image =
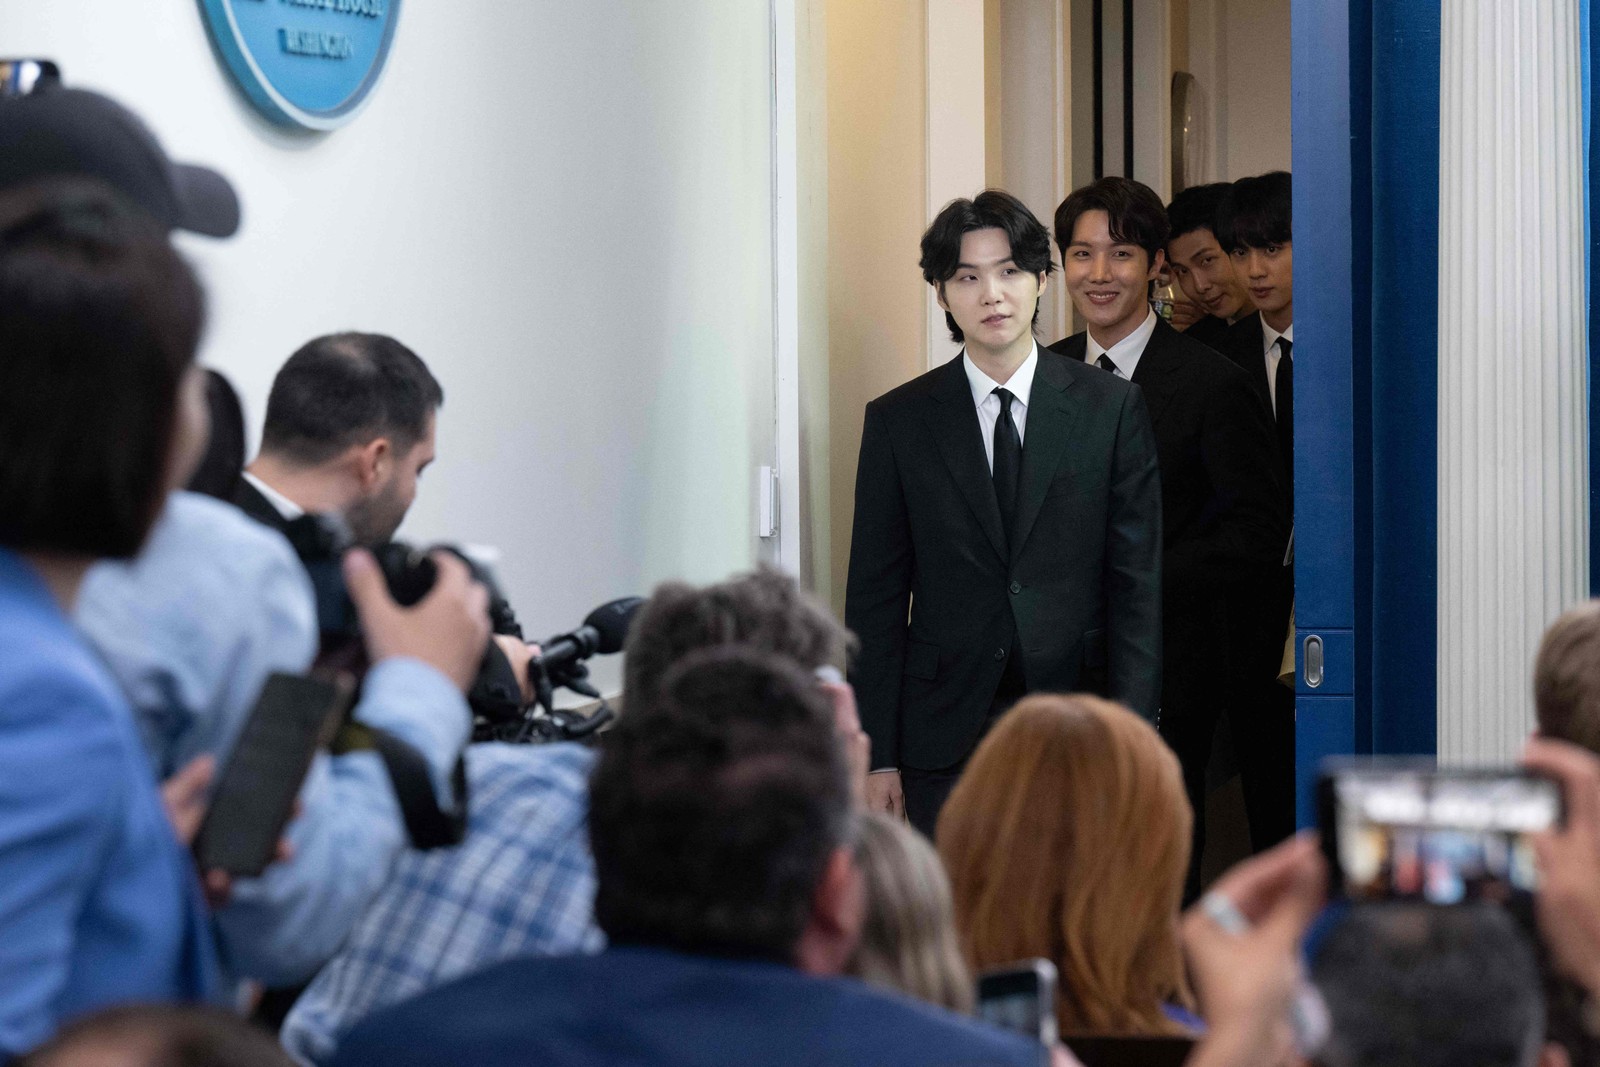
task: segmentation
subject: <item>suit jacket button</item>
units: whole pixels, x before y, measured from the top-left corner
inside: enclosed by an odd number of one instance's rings
[[[998,661],[1003,661],[1006,657],[1006,650],[1003,648],[998,648],[993,657]]]
[[[1012,582],[1009,588],[1013,595],[1021,593],[1022,588],[1019,582]]]

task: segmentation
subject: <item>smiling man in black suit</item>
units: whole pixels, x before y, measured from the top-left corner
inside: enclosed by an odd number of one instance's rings
[[[1028,690],[1087,690],[1107,694],[1154,721],[1159,707],[1161,501],[1154,440],[1142,398],[1135,387],[1038,347],[1031,332],[1052,265],[1047,230],[1020,201],[1002,191],[993,190],[948,204],[923,236],[921,265],[963,354],[868,404],[860,450],[845,618],[861,642],[853,676],[863,724],[873,743],[869,806],[904,813],[927,834],[969,755],[994,720]]]
[[[1152,311],[1147,288],[1162,266],[1170,226],[1160,200],[1150,188],[1127,178],[1107,177],[1072,193],[1054,216],[1064,282],[1088,330],[1056,343],[1051,349],[1141,387],[1150,411],[1159,458],[1163,511],[1163,674],[1161,733],[1179,756],[1196,819],[1189,895],[1196,890],[1203,839],[1206,764],[1234,665],[1228,642],[1225,606],[1231,593],[1281,563],[1288,535],[1286,502],[1276,475],[1273,432],[1244,372],[1222,355],[1172,328]],[[1281,744],[1293,720],[1272,727],[1252,722],[1235,723],[1242,773],[1259,781],[1292,779],[1292,751]]]

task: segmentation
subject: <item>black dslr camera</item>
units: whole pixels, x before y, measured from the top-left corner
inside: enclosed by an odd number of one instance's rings
[[[320,660],[360,674],[367,667],[357,614],[344,583],[341,560],[354,543],[347,526],[338,516],[324,514],[307,514],[289,522],[284,531],[305,567],[313,587],[322,643]],[[490,643],[467,698],[475,718],[493,722],[520,719],[522,711],[520,683],[509,661],[497,645]],[[370,548],[393,599],[403,607],[413,606],[426,596],[437,580],[437,567],[429,553],[400,542],[389,542]],[[522,630],[510,606],[489,571],[452,546],[438,546],[462,559],[475,577],[490,593],[489,615],[492,632],[522,638]]]
[[[642,598],[628,597],[595,608],[577,630],[547,638],[528,667],[535,705],[523,708],[520,679],[499,646],[491,641],[467,698],[474,716],[474,739],[533,743],[590,738],[615,715],[588,681],[585,661],[593,655],[620,652]],[[308,514],[290,522],[284,530],[311,578],[322,639],[321,664],[361,674],[367,666],[357,615],[344,583],[341,561],[354,542],[345,523],[337,516]],[[429,553],[397,541],[370,548],[395,602],[408,608],[424,598],[437,580],[437,567]],[[492,632],[524,640],[522,628],[489,570],[453,546],[437,546],[465,561],[473,576],[490,594],[489,615]],[[600,709],[588,716],[553,706],[554,689],[565,688],[600,701]]]

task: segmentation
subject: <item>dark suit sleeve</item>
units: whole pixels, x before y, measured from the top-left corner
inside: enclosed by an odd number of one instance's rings
[[[858,465],[845,609],[846,623],[859,639],[859,650],[852,674],[862,724],[871,739],[873,769],[899,767],[900,694],[914,566],[914,556],[902,486],[885,416],[874,404],[867,405]]]
[[[1281,566],[1288,539],[1287,507],[1276,469],[1277,443],[1272,428],[1246,377],[1230,373],[1217,379],[1204,406],[1200,446],[1201,458],[1213,491],[1208,535],[1184,540],[1167,548],[1165,582],[1196,594]]]
[[[1152,722],[1156,721],[1161,683],[1161,613],[1162,513],[1157,451],[1152,427],[1141,390],[1130,389],[1119,420],[1112,468],[1106,549],[1108,685],[1110,695]]]

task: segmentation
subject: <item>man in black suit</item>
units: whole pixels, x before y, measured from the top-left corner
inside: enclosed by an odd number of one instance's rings
[[[1234,182],[1216,208],[1215,233],[1257,309],[1231,326],[1218,349],[1243,369],[1275,430],[1274,455],[1288,503],[1291,531],[1293,524],[1293,392],[1292,187],[1289,173],[1273,172]],[[1286,552],[1281,565],[1260,576],[1254,588],[1237,598],[1230,612],[1230,639],[1249,667],[1240,677],[1241,688],[1230,700],[1234,720],[1268,725],[1267,742],[1284,748],[1284,760],[1292,759],[1293,736],[1276,739],[1277,724],[1294,720],[1294,691],[1277,681],[1294,600],[1293,552]],[[1292,810],[1263,825],[1252,819],[1252,842],[1259,848],[1293,832]],[[1293,785],[1274,786],[1266,796],[1252,796],[1252,782],[1245,780],[1247,809],[1272,814],[1280,807],[1276,796]]]
[[[1221,246],[1214,235],[1216,210],[1230,188],[1226,182],[1186,188],[1166,208],[1171,230],[1165,247],[1171,274],[1188,300],[1177,305],[1171,324],[1190,337],[1221,352],[1229,326],[1255,310],[1234,268],[1232,257]]]
[[[1160,656],[1160,489],[1155,446],[1142,396],[1132,385],[1038,348],[1032,334],[1039,297],[1052,270],[1048,232],[1018,199],[992,190],[948,204],[923,236],[921,266],[965,351],[955,359],[869,403],[866,410],[856,490],[845,619],[861,643],[854,678],[863,725],[872,740],[874,774],[869,777],[870,806],[904,813],[930,834],[941,806],[970,754],[994,719],[1029,690],[1092,690],[1120,700],[1154,722],[1158,712]]]
[[[1206,770],[1232,667],[1226,633],[1225,599],[1280,561],[1288,536],[1286,506],[1275,474],[1272,431],[1244,373],[1219,354],[1172,328],[1151,310],[1147,288],[1162,267],[1168,236],[1167,216],[1157,195],[1139,182],[1110,176],[1072,193],[1057,209],[1054,222],[1063,265],[1063,281],[1089,328],[1050,347],[1142,388],[1149,407],[1159,456],[1163,519],[1163,670],[1161,733],[1179,756],[1195,817],[1190,892],[1197,893],[1200,854],[1203,846]],[[1244,775],[1261,778],[1292,776],[1292,761],[1276,760],[1277,753],[1240,745]]]

